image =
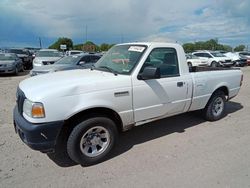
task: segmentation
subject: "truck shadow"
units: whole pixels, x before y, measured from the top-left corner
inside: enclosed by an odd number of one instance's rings
[[[19,77],[29,75],[30,70],[24,70],[23,72],[19,72],[18,75],[12,74],[6,74],[0,73],[0,77]]]
[[[199,111],[196,112],[191,112],[167,118],[150,123],[137,127],[135,127],[129,131],[120,134],[119,137],[118,142],[110,156],[106,159],[104,161],[110,160],[111,159],[128,151],[136,145],[165,136],[169,135],[173,133],[183,133],[188,128],[199,125],[207,120],[202,119]],[[64,167],[68,167],[76,165],[72,160],[68,157],[67,152],[62,149],[59,155],[51,154],[48,155],[50,159],[54,161],[58,166]],[[225,117],[229,114],[233,113],[243,108],[243,107],[240,103],[234,102],[229,101],[226,105],[226,112]]]

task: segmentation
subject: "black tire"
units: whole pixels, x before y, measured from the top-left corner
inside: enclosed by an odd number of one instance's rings
[[[18,67],[16,65],[14,75],[18,76],[19,72]]]
[[[226,100],[225,93],[222,91],[218,90],[212,95],[208,102],[206,106],[202,111],[203,116],[206,120],[211,121],[215,121],[220,119],[224,116],[225,112],[225,104]]]
[[[211,63],[211,67],[217,67],[218,65],[218,63],[214,61],[214,62]]]
[[[24,72],[24,68],[23,65],[21,65],[20,72]]]
[[[100,162],[104,160],[108,155],[112,149],[116,141],[117,137],[117,129],[115,123],[110,119],[106,117],[92,117],[94,118],[87,119],[76,125],[70,134],[67,143],[67,151],[71,159],[77,163],[82,164],[80,165],[87,166],[92,165]],[[100,135],[104,133],[99,132],[99,136],[97,132],[98,132],[99,128],[105,132],[106,140]],[[103,147],[97,143],[98,141],[102,143]],[[94,153],[92,146],[96,149]],[[107,135],[106,134],[107,131]]]
[[[192,63],[190,62],[188,62],[188,67],[191,68],[192,68]]]

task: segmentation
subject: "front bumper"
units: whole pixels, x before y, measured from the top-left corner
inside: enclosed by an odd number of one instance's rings
[[[15,66],[11,67],[1,67],[0,69],[0,73],[14,73],[15,71]]]
[[[225,67],[230,67],[234,65],[234,62],[230,61],[232,62],[220,62],[221,65]]]
[[[14,124],[15,130],[18,134],[22,141],[26,144],[31,148],[35,150],[38,150],[45,153],[54,151],[57,139],[58,136],[64,123],[64,121],[60,121],[45,123],[34,124],[27,121],[18,111],[17,105],[14,109]]]

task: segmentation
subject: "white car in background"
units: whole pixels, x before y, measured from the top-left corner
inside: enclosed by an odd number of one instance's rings
[[[186,54],[187,63],[189,67],[202,66],[206,66],[208,65],[208,61],[205,59],[201,59],[198,57],[194,55],[190,54]]]
[[[62,52],[61,54],[58,50],[52,49],[42,49],[37,52],[35,57],[33,61],[33,69],[34,67],[38,67],[40,66],[54,64],[55,62],[63,57]]]
[[[234,63],[234,66],[238,66],[242,67],[247,65],[247,59],[246,57],[242,57],[239,53],[227,52],[228,53],[224,53],[224,55],[230,58],[231,58]]]
[[[216,51],[211,51],[206,50],[202,51],[197,51],[192,53],[192,54],[197,56],[201,59],[209,61],[208,62],[208,66],[215,67],[221,66],[226,67],[228,67],[233,66],[234,62],[233,64],[232,60],[221,53]]]

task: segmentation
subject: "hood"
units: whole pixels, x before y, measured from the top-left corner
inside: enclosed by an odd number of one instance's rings
[[[57,72],[53,73],[44,74],[32,77],[27,79],[23,81],[19,84],[20,89],[24,92],[26,97],[31,100],[37,102],[44,98],[53,97],[53,98],[58,97],[72,96],[91,92],[122,88],[126,88],[131,86],[131,81],[130,76],[126,75],[119,75],[115,76],[113,73],[87,69],[81,69],[77,70],[74,70]]]
[[[16,55],[20,58],[28,57],[28,55],[24,54],[18,54]]]
[[[38,61],[56,61],[62,58],[63,57],[35,57],[35,59],[33,60]]]
[[[4,64],[13,63],[16,61],[14,60],[0,60],[0,64]]]
[[[69,65],[66,65],[52,64],[53,65],[48,65],[36,67],[32,69],[32,72],[38,71],[41,72],[39,71],[44,72],[42,71],[47,72],[52,72],[66,69],[73,66]]]
[[[230,58],[234,61],[241,59],[241,57],[237,54],[229,52],[224,54],[225,55],[229,58]]]

